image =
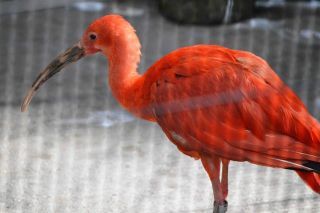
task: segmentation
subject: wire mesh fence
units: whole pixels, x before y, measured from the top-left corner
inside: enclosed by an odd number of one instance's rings
[[[312,115],[319,119],[320,100],[318,83],[319,79],[320,43],[320,8],[317,2],[303,3],[276,1],[258,3],[253,18],[226,25],[180,25],[166,19],[158,12],[156,3],[152,1],[119,1],[111,0],[98,2],[90,1],[89,6],[79,1],[43,1],[39,7],[39,1],[29,0],[26,7],[18,6],[20,2],[0,1],[0,178],[0,212],[183,212],[212,212],[212,191],[210,181],[200,162],[181,154],[162,132],[156,124],[139,120],[123,110],[113,97],[108,86],[107,60],[100,55],[89,57],[71,66],[62,74],[58,75],[44,86],[34,99],[27,114],[20,113],[20,105],[25,93],[40,70],[56,55],[79,40],[84,29],[95,19],[105,14],[116,13],[122,15],[134,26],[142,44],[142,56],[138,71],[142,73],[158,59],[177,48],[194,44],[216,44],[235,49],[247,50],[265,59],[277,73],[299,96],[307,106]],[[232,162],[229,177],[229,199],[232,203],[229,207],[229,212],[316,212],[320,210],[319,197],[306,187],[293,171],[260,167],[247,163]]]

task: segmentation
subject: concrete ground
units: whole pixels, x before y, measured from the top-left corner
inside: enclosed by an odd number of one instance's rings
[[[23,97],[39,71],[56,55],[78,40],[86,26],[95,18],[112,12],[123,14],[135,27],[141,40],[143,57],[140,68],[141,73],[158,58],[172,50],[182,46],[200,43],[218,44],[233,48],[249,50],[266,59],[281,77],[299,94],[315,117],[319,118],[320,100],[319,92],[320,34],[320,8],[308,5],[294,4],[259,8],[253,19],[225,26],[180,26],[163,19],[152,4],[139,3],[133,4],[117,1],[107,1],[100,12],[82,11],[75,7],[63,7],[10,14],[0,15],[0,200],[0,212],[108,212],[112,213],[137,212],[207,213],[212,212],[212,195],[210,182],[200,163],[182,154],[166,138],[157,125],[136,119],[122,110],[113,98],[107,85],[106,60],[101,56],[93,56],[69,67],[42,87],[31,104],[29,112],[21,114],[20,105]],[[294,172],[255,166],[247,163],[232,163],[230,170],[229,212],[320,212],[320,197],[307,188]]]

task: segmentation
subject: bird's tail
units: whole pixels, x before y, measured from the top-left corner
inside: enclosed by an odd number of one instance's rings
[[[303,181],[315,192],[320,194],[320,174],[315,172],[309,172],[301,171],[297,171],[298,174]]]

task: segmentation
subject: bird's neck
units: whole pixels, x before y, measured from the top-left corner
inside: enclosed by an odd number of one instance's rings
[[[109,84],[113,94],[123,107],[137,115],[141,114],[141,112],[137,112],[141,106],[141,101],[143,78],[137,71],[138,65],[140,61],[141,52],[140,51],[140,43],[136,35],[133,30],[124,33],[117,38],[117,42],[105,53],[109,60]]]

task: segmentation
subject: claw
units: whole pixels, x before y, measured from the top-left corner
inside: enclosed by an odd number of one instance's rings
[[[215,200],[214,205],[213,213],[226,213],[227,211],[228,203],[225,199],[222,204],[220,204],[217,202]]]

